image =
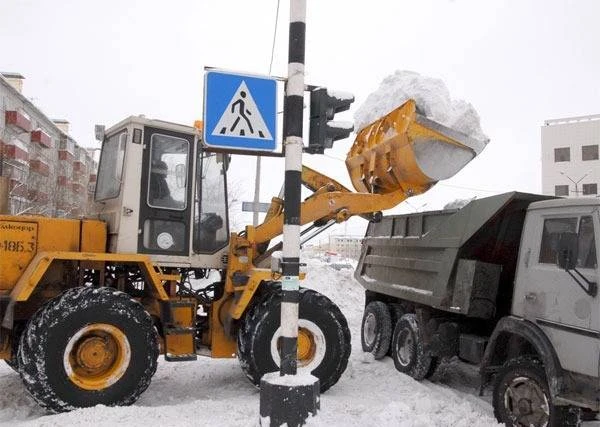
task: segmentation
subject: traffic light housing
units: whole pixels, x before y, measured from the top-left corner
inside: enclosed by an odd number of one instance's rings
[[[349,109],[354,100],[354,96],[346,93],[330,91],[326,88],[319,87],[310,92],[310,113],[309,144],[305,151],[312,154],[323,154],[325,148],[332,148],[333,142],[338,140],[347,138],[354,129],[353,123],[349,122],[333,121],[335,114]]]

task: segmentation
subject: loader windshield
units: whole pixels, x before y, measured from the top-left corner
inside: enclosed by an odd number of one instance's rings
[[[221,154],[204,152],[198,149],[196,177],[196,188],[194,218],[193,249],[195,253],[213,253],[227,244],[229,235],[228,226],[226,187],[226,176],[225,163]]]

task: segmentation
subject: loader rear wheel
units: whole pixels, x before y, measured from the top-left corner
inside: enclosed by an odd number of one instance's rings
[[[150,316],[141,305],[127,294],[110,288],[84,288],[72,288],[45,305],[31,318],[21,337],[18,355],[21,376],[28,391],[40,405],[54,412],[64,412],[79,407],[87,407],[99,404],[110,406],[132,404],[148,386],[156,370],[158,354],[158,335]]]
[[[20,339],[20,337],[25,327],[25,322],[16,322],[13,326],[11,337],[11,355],[10,359],[5,359],[5,363],[12,369],[17,373],[19,373],[19,369],[17,356]]]
[[[298,372],[310,373],[320,379],[320,391],[324,392],[337,382],[346,368],[351,349],[350,334],[346,319],[337,306],[326,297],[313,290],[301,289],[299,306],[298,359]],[[262,375],[279,370],[280,357],[279,350],[281,334],[280,317],[281,295],[280,291],[274,291],[252,307],[245,317],[244,322],[238,333],[238,356],[242,369],[252,383],[259,387]]]
[[[392,344],[392,356],[396,369],[401,372],[410,376],[416,380],[421,380],[432,374],[430,370],[432,362],[432,358],[430,354],[426,352],[422,333],[422,328],[417,319],[415,314],[412,313],[403,315],[397,323],[394,329]]]
[[[379,360],[386,356],[389,350],[392,333],[392,327],[391,314],[387,304],[380,301],[373,301],[366,305],[362,321],[361,334],[361,341],[363,352],[372,353],[375,359]]]

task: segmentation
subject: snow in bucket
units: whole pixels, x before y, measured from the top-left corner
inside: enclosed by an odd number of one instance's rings
[[[433,78],[411,71],[397,71],[384,79],[377,90],[370,94],[354,115],[355,129],[359,130],[372,123],[403,104],[410,99],[415,100],[418,113],[437,123],[456,131],[477,142],[469,149],[436,140],[419,141],[414,147],[416,160],[423,173],[436,181],[449,178],[455,174],[484,149],[488,139],[482,130],[478,113],[470,103],[459,99],[452,99],[445,83],[440,79]]]

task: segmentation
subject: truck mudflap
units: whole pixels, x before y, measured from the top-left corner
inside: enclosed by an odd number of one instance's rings
[[[529,344],[536,352],[544,366],[550,391],[553,398],[557,397],[564,389],[564,373],[557,355],[550,341],[543,331],[536,325],[528,320],[512,316],[508,316],[501,319],[497,324],[488,342],[480,367],[482,390],[492,374],[498,370],[510,356],[510,350],[507,346],[512,338],[517,337]]]

